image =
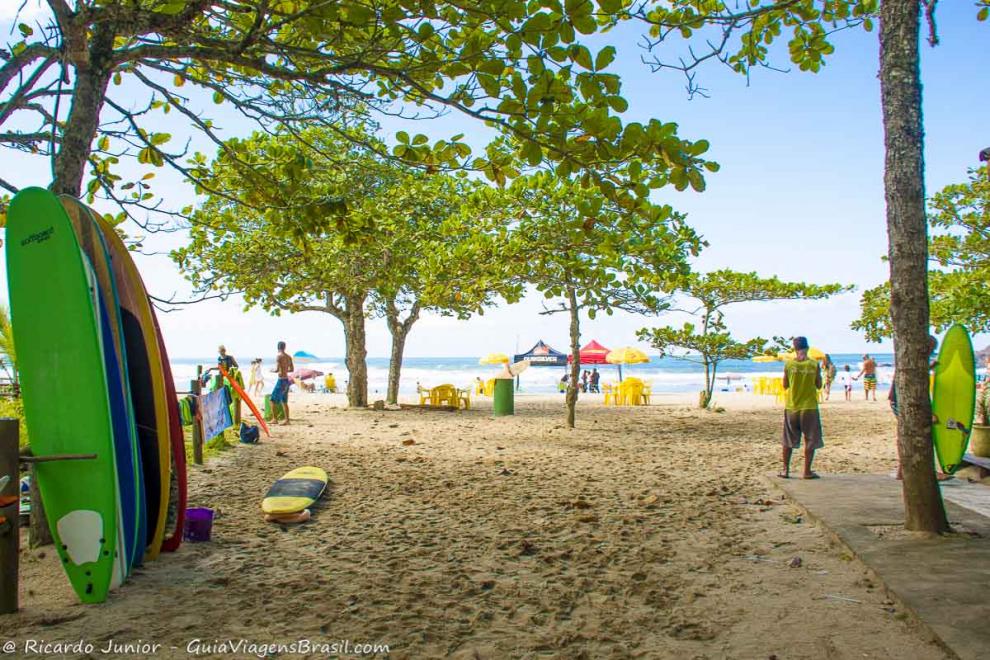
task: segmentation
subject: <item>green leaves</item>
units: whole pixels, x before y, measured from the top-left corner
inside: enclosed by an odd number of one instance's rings
[[[596,58],[594,67],[595,71],[601,71],[605,69],[614,61],[616,54],[616,49],[612,46],[607,46],[598,52]]]
[[[990,183],[986,166],[971,170],[967,183],[948,185],[931,198],[928,204],[930,269],[928,275],[930,318],[932,326],[940,332],[956,322],[964,324],[972,333],[990,332],[990,307],[985,302],[987,289],[990,285],[990,244],[986,238],[990,233]],[[863,332],[868,341],[878,342],[893,335],[890,314],[890,286],[888,281],[862,293],[860,317],[850,325],[853,329]]]

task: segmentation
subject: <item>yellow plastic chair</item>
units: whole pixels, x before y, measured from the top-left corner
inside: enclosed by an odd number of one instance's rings
[[[471,387],[467,387],[462,389],[458,390],[458,406],[463,405],[465,410],[470,410],[470,403]]]
[[[651,393],[652,382],[644,382],[643,387],[641,393],[641,400],[643,405],[651,405]]]
[[[484,395],[488,397],[492,397],[494,392],[495,383],[496,379],[494,378],[485,381],[484,390]]]
[[[632,405],[637,406],[642,404],[642,394],[644,387],[643,381],[637,378],[631,377],[624,380],[620,387],[622,401],[623,405]]]
[[[786,396],[786,391],[783,386],[783,377],[772,378],[771,390],[775,398],[775,403],[783,403]]]
[[[604,396],[604,405],[609,406],[611,401],[611,405],[619,405],[615,399],[615,394],[612,383],[604,383],[600,385]]]
[[[448,406],[459,407],[459,394],[457,388],[450,384],[444,384],[434,387],[431,391],[431,406],[438,407],[444,405]]]
[[[428,404],[432,405],[432,390],[428,388],[418,387],[417,392],[419,396],[419,405],[422,406]]]

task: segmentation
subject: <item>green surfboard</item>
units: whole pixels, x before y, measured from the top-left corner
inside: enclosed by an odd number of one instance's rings
[[[935,367],[932,406],[937,423],[933,425],[933,442],[938,462],[944,472],[951,473],[960,467],[966,449],[975,411],[975,396],[976,380],[974,355],[969,334],[963,326],[956,324],[951,327],[943,340]]]
[[[26,422],[34,455],[95,454],[95,459],[37,463],[35,472],[58,554],[71,583],[82,602],[103,602],[110,587],[118,544],[115,458],[113,432],[104,361],[100,322],[97,313],[95,276],[81,252],[73,228],[59,199],[42,188],[27,188],[16,195],[9,205],[5,244],[13,334],[17,350]]]

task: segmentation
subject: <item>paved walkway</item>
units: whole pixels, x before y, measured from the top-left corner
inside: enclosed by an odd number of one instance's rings
[[[964,660],[989,657],[990,649],[990,494],[990,488],[957,480],[947,482],[943,487],[950,522],[967,533],[931,539],[903,533],[878,534],[876,529],[904,523],[900,483],[886,475],[826,475],[820,480],[770,478],[790,499],[828,529],[876,574],[890,592],[930,628],[935,637],[948,649]]]

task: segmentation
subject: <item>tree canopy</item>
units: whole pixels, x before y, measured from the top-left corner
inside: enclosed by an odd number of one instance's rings
[[[267,129],[292,133],[317,123],[333,131],[352,123],[392,115],[431,119],[453,110],[494,128],[509,147],[475,155],[459,134],[431,142],[425,135],[397,134],[390,155],[428,168],[471,167],[500,184],[518,173],[520,165],[551,167],[561,178],[579,174],[625,204],[665,184],[703,188],[702,168],[717,169],[703,159],[708,143],[681,139],[674,124],[656,119],[626,123],[618,116],[627,109],[619,77],[608,70],[617,55],[614,45],[593,51],[581,41],[609,29],[622,16],[623,0],[543,0],[525,3],[503,0],[385,0],[372,6],[362,0],[322,3],[288,0],[141,0],[125,3],[114,0],[49,0],[50,18],[37,29],[21,22],[17,40],[9,44],[0,67],[0,146],[51,157],[56,192],[101,194],[129,208],[158,209],[146,179],[129,180],[123,160],[132,157],[149,166],[170,165],[198,184],[197,171],[187,163],[190,146],[170,148],[171,134],[155,129],[162,113],[175,113],[203,139],[222,147],[222,134],[209,109],[212,100]],[[12,192],[16,186],[0,177],[0,186]]]
[[[954,323],[961,323],[974,333],[990,332],[990,306],[986,299],[987,288],[990,284],[990,182],[987,178],[987,167],[970,170],[968,182],[948,185],[932,197],[928,202],[929,244],[929,262],[928,281],[931,324],[939,333]],[[861,300],[861,316],[850,325],[853,329],[862,331],[868,340],[876,342],[892,337],[890,313],[890,283],[886,282],[863,292]]]
[[[737,303],[779,300],[808,299],[822,299],[852,289],[840,284],[820,285],[783,281],[776,277],[764,278],[754,272],[746,273],[723,269],[703,274],[693,273],[682,279],[676,288],[675,295],[690,306],[682,310],[698,318],[698,323],[686,322],[681,328],[670,326],[640,329],[637,334],[640,339],[648,342],[663,355],[671,355],[704,365],[705,371],[705,388],[698,399],[702,408],[710,407],[719,363],[729,359],[748,359],[770,350],[776,351],[784,348],[784,340],[778,336],[771,340],[760,337],[740,341],[732,336],[724,320],[725,307]]]
[[[550,174],[540,174],[515,181],[509,192],[517,216],[521,216],[513,232],[513,251],[517,254],[521,278],[552,302],[545,306],[546,313],[569,313],[572,376],[567,395],[568,425],[574,426],[579,360],[580,318],[583,313],[593,319],[600,311],[610,315],[616,310],[644,313],[658,313],[667,307],[662,285],[688,273],[688,256],[698,254],[702,240],[670,206],[641,203],[630,209],[616,203],[593,188],[582,188],[577,181],[561,180]]]
[[[249,307],[258,306],[272,313],[318,311],[332,315],[344,323],[351,405],[365,405],[367,394],[364,337],[365,317],[377,314],[387,319],[398,353],[393,365],[396,388],[404,338],[423,310],[466,317],[494,302],[500,294],[513,301],[520,293],[497,259],[505,234],[489,206],[498,199],[487,194],[488,187],[463,175],[429,174],[382,159],[368,144],[375,140],[368,134],[355,143],[318,127],[299,134],[319,153],[314,160],[305,156],[295,136],[258,134],[222,149],[205,174],[216,191],[193,213],[190,245],[174,251],[172,256],[199,293],[205,296],[240,293]],[[295,233],[294,213],[303,208],[315,218],[322,212],[359,231],[343,232],[331,226],[321,232]],[[260,196],[266,200],[258,209],[230,201],[232,196]],[[253,158],[251,167],[239,167],[230,160],[231,151]]]

